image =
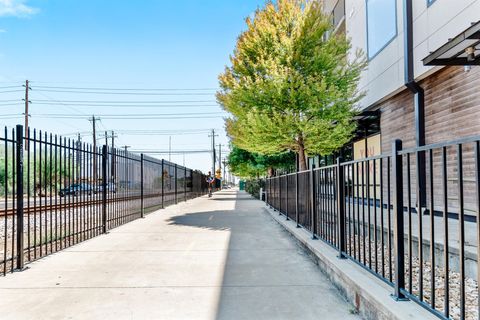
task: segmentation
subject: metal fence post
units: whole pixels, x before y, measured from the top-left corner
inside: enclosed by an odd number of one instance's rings
[[[300,228],[299,219],[299,174],[297,170],[296,174],[295,185],[295,213],[296,227],[299,228]]]
[[[403,292],[401,291],[405,289],[404,242],[404,224],[403,201],[403,180],[402,155],[398,153],[402,150],[402,140],[395,140],[392,144],[392,156],[393,190],[393,214],[395,219],[394,222],[394,246],[395,268],[394,291],[393,298],[396,300],[407,300]]]
[[[270,199],[271,196],[273,200],[274,199],[272,187],[272,177],[269,177],[269,189],[268,204],[271,209],[272,207],[272,201]]]
[[[288,213],[288,203],[289,191],[288,180],[289,176],[287,175],[285,175],[285,185],[286,183],[285,190],[285,213],[287,222],[289,220]]]
[[[177,164],[175,164],[174,167],[175,183],[175,195],[174,200],[175,198],[175,204],[179,203],[178,202],[177,195],[177,185],[178,181],[177,168]]]
[[[162,210],[164,207],[164,181],[165,177],[164,172],[164,161],[162,158],[161,165],[161,178],[162,176],[161,183],[161,196]]]
[[[318,239],[316,235],[317,233],[317,223],[315,205],[315,199],[314,170],[314,166],[313,164],[309,172],[310,190],[310,201],[311,221],[311,225],[312,239],[314,240]]]
[[[140,176],[141,192],[141,214],[141,218],[144,218],[144,155],[142,152],[141,157],[141,165],[140,172],[141,178]]]
[[[345,185],[344,172],[343,168],[341,164],[343,160],[340,156],[337,159],[337,198],[338,230],[338,240],[339,258],[346,258],[344,254],[346,250],[346,233],[345,202]]]
[[[279,215],[283,214],[282,213],[282,196],[283,198],[282,189],[282,177],[281,175],[276,179],[278,179],[277,183],[278,183],[279,192],[278,203],[278,207]]]
[[[23,151],[24,140],[23,131],[23,125],[17,125],[16,128],[16,206],[17,204],[16,212],[17,224],[16,233],[17,255],[16,268],[20,271],[24,269],[24,203],[23,192],[24,194],[23,181],[24,154]]]
[[[272,185],[274,196],[272,203],[272,209],[275,211],[277,211],[277,208],[276,208],[279,196],[279,190],[278,190],[276,181],[277,177],[275,175],[272,179]]]
[[[268,205],[268,194],[270,190],[269,189],[269,179],[270,178],[266,177],[265,182],[265,204]]]
[[[107,233],[107,168],[108,150],[106,145],[103,145],[102,150],[102,227],[103,233]],[[96,154],[94,154],[95,158]]]
[[[184,201],[187,201],[187,170],[185,166],[184,169]]]

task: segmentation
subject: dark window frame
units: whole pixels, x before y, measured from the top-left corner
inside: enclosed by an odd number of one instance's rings
[[[369,44],[369,30],[368,9],[368,1],[370,0],[365,0],[366,22],[366,41],[367,55],[368,61],[372,60],[379,54],[391,43],[397,38],[398,34],[398,15],[397,4],[397,0],[392,0],[395,4],[394,8],[395,12],[395,34],[381,47],[371,56],[370,57]]]

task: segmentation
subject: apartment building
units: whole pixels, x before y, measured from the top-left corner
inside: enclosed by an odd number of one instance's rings
[[[390,151],[391,140],[402,137],[405,147],[440,142],[471,135],[480,134],[480,68],[474,66],[480,64],[480,19],[480,0],[325,0],[324,5],[325,11],[331,13],[336,33],[345,34],[351,41],[353,50],[361,49],[368,60],[368,67],[363,73],[360,84],[360,90],[367,93],[359,105],[365,116],[359,120],[371,119],[364,124],[372,128],[365,128],[367,135],[380,134],[381,152]],[[435,59],[434,54],[439,49],[450,44],[452,50]],[[408,29],[407,7],[410,2],[411,9],[410,40],[406,33]],[[416,90],[424,90],[424,104],[416,106],[420,97],[415,98]],[[467,62],[465,48],[473,48],[473,60]],[[470,39],[461,40],[469,30],[473,34]],[[405,41],[411,41],[410,47]],[[455,47],[451,42],[459,44]]]
[[[324,0],[324,9],[332,18],[336,35],[343,34],[351,40],[352,50],[361,49],[368,61],[368,66],[362,75],[359,87],[366,94],[359,106],[361,113],[357,118],[358,124],[357,134],[352,143],[343,149],[344,157],[356,159],[382,154],[390,153],[393,139],[402,139],[404,149],[480,135],[480,65],[480,0]],[[469,181],[474,179],[472,148],[466,147],[464,151],[466,183],[467,191]],[[419,179],[422,189],[427,191],[425,169],[420,168]],[[474,211],[474,195],[466,194],[467,209]],[[429,164],[421,153],[419,160],[419,168]],[[455,161],[456,156],[453,150],[449,154],[448,161]],[[319,166],[328,163],[328,159],[316,159]],[[454,188],[455,176],[453,171],[448,174]],[[434,166],[438,164],[435,155]],[[414,167],[417,160],[412,159]]]

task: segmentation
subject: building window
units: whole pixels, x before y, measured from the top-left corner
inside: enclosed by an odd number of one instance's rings
[[[368,58],[372,59],[396,37],[397,33],[396,4],[396,0],[366,0],[367,24],[367,44]]]

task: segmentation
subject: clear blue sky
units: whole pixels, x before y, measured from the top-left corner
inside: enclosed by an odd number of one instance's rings
[[[176,100],[209,101],[216,100],[212,91],[206,91],[207,95],[195,96],[137,96],[42,92],[35,86],[59,86],[125,88],[218,88],[217,76],[229,62],[228,57],[232,53],[237,36],[245,27],[244,19],[253,13],[255,9],[263,4],[263,0],[239,0],[235,1],[215,0],[200,1],[190,0],[163,1],[157,0],[126,1],[62,0],[0,0],[0,86],[21,85],[27,78],[32,82],[31,101],[31,127],[60,134],[90,131],[92,126],[86,118],[92,114],[111,114],[192,113],[222,112],[216,103],[198,103],[209,107],[167,108],[123,108],[61,105],[58,101],[81,100],[163,101]],[[219,130],[218,141],[224,144],[228,142],[224,132],[223,118],[210,119],[130,120],[103,119],[98,126],[98,131],[147,129],[158,130],[208,129],[214,128]],[[130,136],[122,133],[117,140],[119,145],[129,145],[136,149],[168,149],[168,136]],[[208,149],[211,145],[206,132],[198,135],[172,136],[172,149]],[[0,93],[0,100],[15,100],[11,102],[0,102],[1,114],[20,114],[24,111],[21,102],[23,92]],[[211,155],[186,155],[185,165],[206,171],[211,167]],[[83,115],[83,119],[47,119],[34,116],[47,113],[76,114]],[[15,119],[0,119],[1,124],[11,127],[24,121],[20,117]],[[56,100],[57,105],[39,104],[39,100]],[[183,156],[172,156],[172,161],[183,164]],[[85,134],[84,141],[91,141],[91,137]]]

